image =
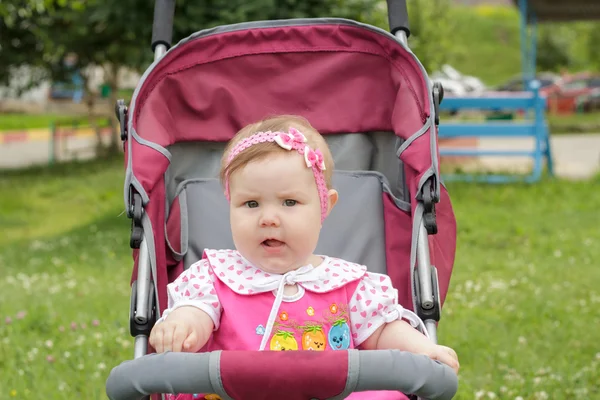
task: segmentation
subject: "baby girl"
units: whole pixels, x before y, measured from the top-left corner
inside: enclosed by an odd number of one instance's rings
[[[168,286],[169,306],[152,331],[149,343],[158,351],[192,352],[220,350],[298,350],[331,351],[353,349],[394,349],[423,354],[448,365],[458,372],[459,365],[456,353],[450,348],[435,344],[415,327],[424,332],[423,324],[415,314],[402,308],[397,301],[397,293],[388,276],[369,272],[365,266],[337,258],[314,254],[323,222],[338,201],[338,192],[332,188],[333,160],[325,140],[305,119],[292,116],[279,116],[246,126],[228,144],[222,159],[221,177],[230,206],[230,221],[235,250],[206,249],[202,259],[194,264]],[[394,392],[354,393],[350,399],[405,399],[402,394]]]

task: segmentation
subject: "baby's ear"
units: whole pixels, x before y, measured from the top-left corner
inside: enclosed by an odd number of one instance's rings
[[[328,198],[328,205],[327,216],[329,215],[336,204],[338,200],[339,196],[337,191],[334,189],[330,189],[327,194]]]

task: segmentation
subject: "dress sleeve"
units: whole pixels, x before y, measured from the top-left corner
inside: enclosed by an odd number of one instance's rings
[[[167,285],[168,299],[168,307],[164,312],[159,322],[166,319],[169,313],[178,308],[184,306],[193,306],[207,313],[213,321],[216,330],[219,327],[222,308],[213,283],[214,276],[207,260],[204,259],[194,264],[180,275],[176,280]]]
[[[417,315],[411,311],[404,309],[398,302],[398,297],[397,290],[392,286],[391,279],[385,275],[373,273],[366,273],[358,285],[349,303],[351,326],[355,346],[358,346],[372,335],[378,328],[387,323],[400,319],[405,319],[415,328],[420,328],[419,330],[427,336],[427,332],[423,323]]]

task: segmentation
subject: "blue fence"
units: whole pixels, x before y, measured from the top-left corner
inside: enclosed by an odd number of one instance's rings
[[[466,156],[531,157],[533,161],[533,169],[530,175],[472,174],[464,173],[443,175],[444,181],[457,180],[475,180],[493,183],[500,183],[516,181],[534,182],[539,180],[546,164],[548,174],[552,176],[553,172],[548,126],[545,119],[546,101],[539,93],[539,82],[533,80],[530,85],[531,91],[518,94],[494,94],[494,97],[445,97],[440,105],[440,110],[455,111],[465,110],[498,111],[524,111],[526,120],[518,121],[455,122],[445,123],[442,118],[440,122],[438,135],[440,139],[449,138],[482,137],[511,138],[534,138],[534,145],[532,150],[490,150],[475,148],[464,149],[440,148],[440,156]]]

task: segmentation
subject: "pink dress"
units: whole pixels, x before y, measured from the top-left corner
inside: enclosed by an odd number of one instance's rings
[[[330,351],[354,349],[367,339],[374,331],[384,324],[404,317],[415,327],[423,324],[416,315],[397,304],[397,292],[388,276],[367,271],[365,266],[330,257],[323,256],[324,262],[316,268],[311,265],[280,275],[266,273],[252,265],[235,250],[206,250],[202,259],[193,265],[168,286],[169,307],[163,314],[161,321],[174,309],[187,305],[195,306],[207,313],[214,322],[215,328],[212,336],[201,351],[227,350],[298,350]],[[347,399],[407,399],[400,392],[378,391],[351,394]],[[298,292],[291,296],[283,295],[284,284],[297,285]],[[166,397],[172,399],[204,398],[203,396],[181,395]]]

